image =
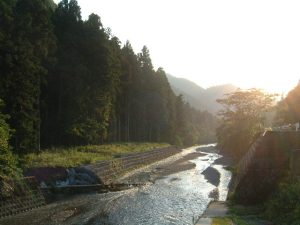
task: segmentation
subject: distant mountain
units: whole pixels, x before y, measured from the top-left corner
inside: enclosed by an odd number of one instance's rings
[[[168,77],[169,82],[173,87],[177,89],[185,92],[192,96],[197,96],[203,94],[205,91],[205,89],[199,86],[193,82],[184,78],[178,78],[171,75],[167,74],[167,79]]]
[[[225,94],[231,93],[237,90],[239,88],[231,84],[223,84],[225,85],[220,85],[208,88],[205,93],[205,94],[202,99],[200,97],[200,100],[204,100],[205,101],[204,105],[208,111],[213,112],[211,113],[216,113],[221,109],[221,105],[215,101],[218,100],[216,99],[223,98]]]
[[[231,84],[226,84],[212,87],[205,89],[191,81],[183,78],[178,78],[168,74],[166,74],[172,89],[176,95],[182,94],[184,99],[192,106],[200,110],[206,110],[212,113],[216,113],[222,108],[216,101],[216,99],[222,98],[225,94],[233,92],[239,88]]]

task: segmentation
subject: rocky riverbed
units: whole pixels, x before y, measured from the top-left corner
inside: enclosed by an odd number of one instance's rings
[[[231,176],[230,172],[225,170],[222,165],[215,165],[214,161],[222,157],[215,152],[211,151],[215,146],[212,145],[188,148],[181,153],[164,160],[139,169],[127,174],[117,180],[117,182],[126,183],[142,183],[142,186],[123,191],[100,194],[95,193],[73,196],[63,200],[29,212],[0,220],[0,224],[21,224],[25,225],[44,224],[96,224],[112,224],[114,225],[123,224],[133,225],[146,224],[193,224],[201,215],[205,210],[210,201],[214,198],[224,200],[227,196],[228,186]],[[213,192],[218,192],[215,196],[210,195]]]

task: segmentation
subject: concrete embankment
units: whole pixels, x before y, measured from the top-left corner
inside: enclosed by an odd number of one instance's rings
[[[213,218],[222,218],[227,216],[228,211],[228,207],[226,202],[221,202],[217,201],[215,202],[211,202],[206,210],[199,221],[195,224],[198,225],[211,225],[213,220]]]
[[[201,173],[208,167],[211,166],[214,160],[219,157],[217,154],[201,153],[205,146],[196,152],[196,147],[187,149],[162,160],[161,160],[128,172],[113,181],[121,183],[146,183],[146,185],[118,192],[111,192],[102,194],[96,193],[72,196],[33,211],[0,220],[0,224],[12,224],[33,225],[46,224],[50,225],[59,224],[69,225],[74,224],[128,224],[132,225],[149,224],[192,224],[204,211],[210,200],[209,193],[216,187],[206,181]],[[220,183],[218,187],[222,189],[222,183],[227,184],[224,180],[223,172],[216,167],[220,172],[221,176]]]
[[[98,163],[87,165],[82,166],[74,168],[35,168],[27,171],[27,175],[36,177],[37,181],[43,188],[50,187],[61,187],[81,185],[83,186],[92,185],[108,185],[114,182],[119,176],[124,174],[129,171],[152,163],[169,157],[176,154],[180,153],[182,150],[173,146],[171,147],[155,149],[143,152],[116,156],[113,160],[102,161]]]
[[[31,180],[34,180],[34,185],[31,181],[31,186],[27,184],[21,190],[3,198],[0,196],[1,201],[0,206],[0,218],[20,213],[20,212],[27,211],[45,204],[45,198],[48,203],[57,200],[58,195],[60,200],[62,195],[69,194],[91,192],[98,191],[96,192],[114,191],[128,188],[128,185],[120,183],[114,185],[114,181],[121,175],[136,168],[161,160],[165,159],[182,151],[181,149],[174,147],[168,147],[139,153],[123,155],[117,157],[113,160],[107,161],[75,168],[37,168],[27,171],[27,175],[31,176]],[[137,185],[133,184],[131,187]]]
[[[289,131],[283,132],[274,132],[268,131],[258,139],[254,143],[239,164],[235,192],[235,197],[238,202],[242,204],[259,204],[264,202],[270,195],[283,178],[287,177],[287,173],[297,174],[297,167],[293,167],[293,165],[299,165],[299,161],[295,162],[296,158],[297,149],[300,149],[300,132]]]
[[[105,161],[100,163],[89,165],[82,167],[82,168],[92,172],[105,184],[114,182],[117,177],[133,169],[153,163],[164,159],[176,154],[180,153],[182,150],[173,146],[168,148],[157,149],[145,152],[130,154],[125,155],[110,161]]]

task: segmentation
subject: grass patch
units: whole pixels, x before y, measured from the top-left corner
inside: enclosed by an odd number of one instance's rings
[[[232,218],[233,224],[240,225],[254,225],[252,224],[251,224],[244,218],[237,216],[233,216]]]
[[[265,216],[272,221],[277,224],[284,225],[300,225],[300,179],[299,181],[293,182],[291,181],[280,184],[278,189],[271,197],[266,203],[266,207]]]
[[[34,153],[26,154],[22,159],[24,169],[28,168],[45,167],[73,167],[88,164],[90,164],[105,160],[110,160],[123,154],[133,153],[146,151],[157,148],[161,148],[170,146],[169,144],[163,143],[114,143],[116,144],[94,145],[83,146],[64,148],[55,148],[47,149],[38,154]]]
[[[233,215],[244,216],[254,215],[258,216],[261,215],[264,209],[262,205],[251,206],[235,205],[231,205],[229,211],[229,213]]]
[[[231,219],[227,218],[213,218],[212,225],[232,225],[232,223]]]
[[[234,224],[241,225],[261,225],[266,223],[262,220],[262,214],[264,210],[264,208],[262,205],[248,206],[239,205],[231,204],[229,210],[229,216],[232,220]]]
[[[232,224],[239,225],[254,225],[253,223],[249,224],[247,220],[241,217],[235,215],[231,215],[231,216],[223,218],[213,218],[212,223],[212,225],[234,225]]]

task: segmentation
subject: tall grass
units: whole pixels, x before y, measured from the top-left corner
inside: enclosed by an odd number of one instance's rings
[[[38,154],[34,153],[27,154],[22,158],[23,164],[24,169],[28,168],[45,167],[73,167],[88,164],[90,164],[105,160],[109,160],[124,154],[146,151],[157,148],[161,148],[170,146],[169,144],[163,143],[113,143],[115,144],[95,145],[81,146],[65,148],[55,148],[47,149]]]

